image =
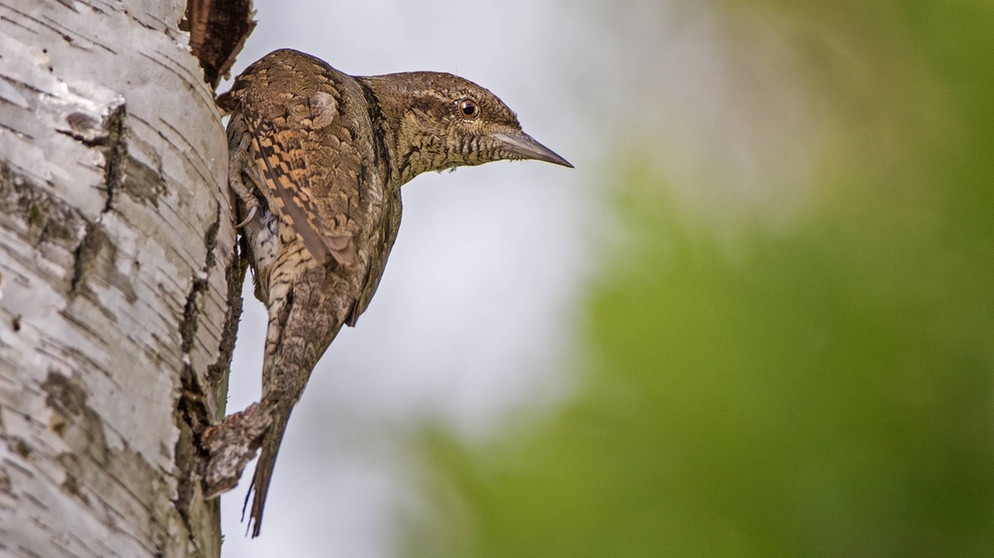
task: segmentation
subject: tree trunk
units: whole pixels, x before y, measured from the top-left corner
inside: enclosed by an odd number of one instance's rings
[[[228,367],[240,305],[240,273],[235,261],[235,238],[226,184],[227,151],[221,116],[180,25],[186,4],[174,1],[0,0],[0,556],[219,556],[220,538],[217,500],[205,501],[201,493],[199,436],[205,426],[223,416]]]

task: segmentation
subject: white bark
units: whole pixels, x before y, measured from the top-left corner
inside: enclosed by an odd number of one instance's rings
[[[220,544],[217,505],[200,498],[193,441],[206,422],[222,417],[230,339],[224,330],[237,306],[229,300],[235,239],[226,191],[226,143],[217,108],[179,25],[185,5],[177,1],[0,0],[0,556],[218,556]]]

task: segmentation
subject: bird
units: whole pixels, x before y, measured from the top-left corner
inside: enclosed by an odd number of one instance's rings
[[[227,129],[229,152],[229,187],[234,194],[245,256],[252,266],[256,296],[267,308],[268,320],[263,359],[261,402],[271,417],[244,505],[252,498],[248,528],[254,538],[260,534],[265,504],[276,459],[293,408],[301,396],[313,369],[343,325],[354,326],[375,293],[399,229],[402,211],[401,186],[421,173],[504,160],[537,160],[573,168],[572,164],[523,132],[516,116],[496,95],[473,82],[448,73],[421,71],[371,76],[352,76],[339,71],[317,57],[291,49],[279,49],[254,62],[234,80],[231,90],[218,100],[231,114]]]

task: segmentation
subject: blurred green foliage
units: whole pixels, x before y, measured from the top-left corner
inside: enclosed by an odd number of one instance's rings
[[[587,361],[581,392],[552,416],[479,447],[466,447],[441,434],[428,440],[442,518],[414,526],[410,551],[413,555],[502,557],[755,556],[990,556],[994,551],[994,6],[984,1],[889,2],[800,3],[779,9],[812,67],[809,78],[834,112],[831,144],[816,173],[817,203],[793,225],[773,231],[758,225],[742,227],[733,256],[714,234],[679,210],[665,183],[646,166],[632,161],[608,171],[621,177],[615,206],[633,241],[590,291],[585,334]],[[822,31],[846,37],[846,49],[828,49],[817,37]],[[853,77],[851,56],[872,70]]]

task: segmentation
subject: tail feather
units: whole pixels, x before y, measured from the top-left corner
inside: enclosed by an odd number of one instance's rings
[[[252,497],[249,519],[249,530],[253,538],[260,534],[265,503],[279,449],[293,408],[303,392],[314,367],[341,327],[343,312],[335,307],[339,300],[325,292],[336,279],[323,267],[306,268],[306,259],[302,279],[298,268],[286,262],[277,267],[269,280],[267,301],[269,317],[263,369],[263,404],[270,410],[271,424],[262,441],[260,454],[242,513],[248,506],[248,498]]]
[[[247,528],[253,538],[259,536],[261,528],[266,499],[279,449],[286,429],[292,407],[284,409],[275,406],[272,412],[272,423],[264,437],[255,469],[253,478],[246,496],[242,511],[243,522],[250,498],[252,498],[249,521]]]

